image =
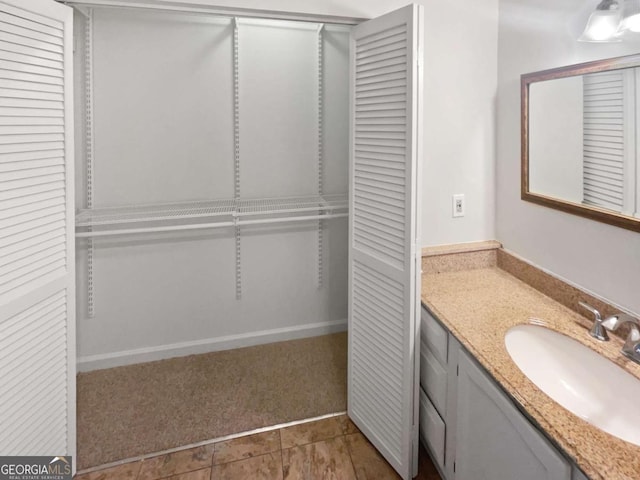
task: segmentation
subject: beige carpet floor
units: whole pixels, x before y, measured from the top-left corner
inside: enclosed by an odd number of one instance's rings
[[[140,364],[78,374],[77,386],[78,469],[84,469],[127,458],[163,450],[253,429],[346,410],[347,333],[330,335]]]

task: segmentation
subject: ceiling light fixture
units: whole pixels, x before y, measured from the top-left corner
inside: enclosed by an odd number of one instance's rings
[[[620,4],[619,0],[602,0],[590,16],[583,33],[578,40],[585,42],[613,42],[621,40],[619,36],[622,18]],[[636,0],[630,1],[628,0],[624,3],[635,3],[638,7],[637,13],[629,18],[638,18],[633,22],[637,22],[638,27],[640,30],[640,16],[636,14],[640,13],[640,0]]]
[[[623,4],[622,11],[622,17],[620,25],[620,31],[640,32],[640,0],[625,0]]]

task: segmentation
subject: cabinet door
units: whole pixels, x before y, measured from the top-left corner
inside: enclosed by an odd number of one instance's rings
[[[50,0],[1,0],[0,5],[0,277],[0,405],[0,453],[10,456],[35,455],[75,455],[75,336],[73,156],[72,51],[72,9]]]
[[[421,87],[418,60],[421,56],[421,6],[412,5],[354,27],[351,38],[351,174],[349,242],[349,324],[348,413],[355,423],[401,476],[408,480],[417,469],[418,437],[418,383],[420,300],[419,182]]]
[[[588,477],[581,472],[576,466],[573,467],[572,480],[588,480]]]
[[[455,474],[456,480],[571,480],[571,466],[526,419],[493,382],[464,352],[460,350],[457,399],[457,418]]]

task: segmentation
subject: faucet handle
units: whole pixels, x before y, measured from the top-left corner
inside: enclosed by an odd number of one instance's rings
[[[599,340],[604,341],[609,341],[608,335],[606,330],[602,324],[602,318],[600,312],[596,309],[590,305],[584,302],[578,301],[579,305],[591,312],[594,316],[594,322],[589,334],[593,337]]]
[[[621,353],[637,363],[640,363],[640,320],[626,313],[619,313],[608,317],[602,322],[603,327],[608,330],[615,331],[623,324],[629,324],[629,332]]]

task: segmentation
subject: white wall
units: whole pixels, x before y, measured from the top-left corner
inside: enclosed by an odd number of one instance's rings
[[[640,312],[640,297],[637,292],[640,281],[640,234],[543,207],[520,200],[520,74],[574,63],[639,52],[640,43],[596,44],[582,43],[575,41],[597,1],[571,0],[552,2],[545,0],[500,0],[498,75],[497,199],[496,222],[497,237],[506,248],[559,276],[610,300],[631,311]]]
[[[497,34],[498,0],[460,0],[454,1],[418,0],[414,2],[425,6],[425,89],[424,110],[425,114],[423,187],[422,242],[424,246],[495,239],[495,107],[497,83]],[[316,0],[304,2],[295,0],[180,0],[184,3],[198,3],[241,8],[252,8],[365,18],[372,18],[409,4],[411,0]],[[452,214],[452,195],[460,193],[466,195],[466,216],[453,219]]]
[[[537,82],[530,85],[529,119],[529,191],[567,200],[576,203],[581,203],[583,199],[583,81],[581,76],[574,76],[551,81]]]

